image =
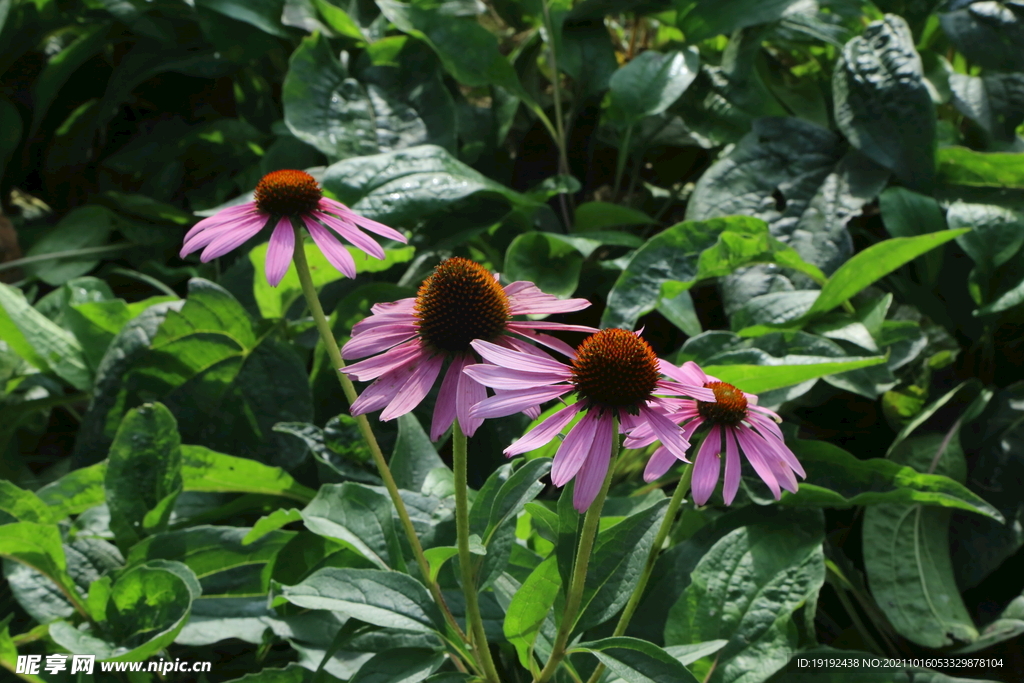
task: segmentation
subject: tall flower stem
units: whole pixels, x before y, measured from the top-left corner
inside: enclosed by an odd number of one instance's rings
[[[474,564],[469,545],[469,511],[467,491],[467,438],[456,418],[453,424],[453,460],[456,514],[457,542],[462,584],[466,605],[466,628],[471,633],[473,649],[487,679],[493,683],[500,682],[488,645],[479,606],[474,571]]]
[[[554,25],[552,21],[549,4],[549,0],[541,0],[545,29],[548,36],[550,65],[553,73],[552,83],[555,114],[555,140],[559,157],[559,173],[569,175],[569,169],[567,155],[565,125],[563,116],[560,80],[560,72],[558,66],[555,44]],[[571,230],[571,217],[569,213],[567,196],[563,193],[559,197],[560,204],[567,230]]]
[[[567,592],[566,604],[549,659],[534,683],[546,683],[553,675],[566,654],[566,647],[580,608],[589,563],[599,525],[602,508],[611,482],[619,450],[618,421],[616,418],[613,422],[612,451],[607,473],[599,493],[587,511],[575,560],[573,572]]]
[[[422,576],[435,601],[441,607],[449,626],[464,640],[465,636],[447,607],[436,581],[431,580],[431,574],[423,550],[397,486],[366,416],[361,414],[355,418],[358,427],[371,452],[372,456],[398,515]],[[293,257],[304,296],[330,360],[350,404],[357,400],[357,393],[351,380],[340,370],[345,364],[327,318],[320,303],[305,254],[302,232],[295,227],[295,244]]]
[[[626,605],[614,631],[613,637],[618,637],[624,634],[635,611],[638,606],[654,568],[658,556],[667,536],[670,532],[679,509],[690,488],[692,477],[693,465],[688,463],[685,467],[681,478],[670,501],[664,517],[653,543],[643,570],[638,582]],[[603,664],[599,664],[586,683],[598,683],[605,668]]]

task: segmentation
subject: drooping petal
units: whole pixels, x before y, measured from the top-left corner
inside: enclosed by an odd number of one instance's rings
[[[767,438],[772,437],[778,440],[784,440],[784,437],[777,423],[759,414],[748,411],[746,419],[755,429]]]
[[[541,384],[548,385],[565,381],[571,373],[537,373],[511,369],[484,363],[468,366],[465,371],[472,378],[486,386],[498,389],[511,390],[520,390],[534,388]]]
[[[550,335],[532,331],[522,326],[518,326],[514,323],[509,323],[507,326],[510,332],[513,332],[533,341],[556,351],[570,358],[576,358],[576,350],[568,344]],[[517,341],[521,341],[510,336],[506,336],[504,339]],[[530,346],[528,343],[523,345]]]
[[[330,263],[337,269],[351,279],[356,278],[356,268],[354,260],[346,248],[325,228],[318,222],[309,216],[303,216],[303,221],[315,243]]]
[[[351,406],[350,411],[352,415],[356,416],[381,409],[391,403],[415,371],[426,359],[426,353],[421,349],[416,355],[383,374],[367,388],[363,392]]]
[[[565,372],[569,367],[549,357],[539,356],[510,350],[496,344],[480,340],[473,340],[470,345],[486,360],[498,366],[531,372],[542,373],[549,372],[554,373]]]
[[[218,233],[216,238],[208,244],[201,255],[200,260],[204,263],[228,253],[241,245],[258,233],[265,227],[267,219],[261,215],[231,226]]]
[[[381,414],[380,419],[386,422],[412,411],[426,396],[438,375],[443,364],[444,356],[440,354],[435,354],[427,358],[417,366],[407,382],[402,387],[397,396],[392,400]]]
[[[650,426],[657,439],[677,457],[687,462],[686,453],[690,445],[689,441],[684,437],[681,431],[673,421],[658,411],[645,406],[640,408],[640,412]]]
[[[485,386],[463,371],[460,375],[457,397],[456,409],[460,425],[467,436],[472,437],[483,422],[483,418],[471,414],[471,408],[488,397]],[[471,353],[465,355],[471,359]]]
[[[387,313],[401,313],[399,312],[411,313],[415,311],[415,305],[416,299],[413,297],[409,297],[390,302],[382,302],[371,305],[371,313],[375,315]]]
[[[733,429],[743,453],[758,475],[768,486],[777,501],[781,496],[781,490],[774,474],[766,461],[762,452],[764,440],[743,425],[738,425]]]
[[[507,416],[556,398],[572,390],[573,386],[560,384],[551,386],[542,386],[530,389],[503,392],[487,398],[475,405],[470,411],[470,415],[477,418],[490,418]]]
[[[673,466],[680,461],[666,448],[662,445],[653,453],[646,466],[643,476],[645,482],[650,483],[656,480],[662,476]]]
[[[668,361],[661,359],[659,361],[659,368],[662,373],[683,385],[700,386],[709,381],[708,377],[698,365],[692,361],[688,361],[681,366],[676,366]]]
[[[739,449],[733,429],[725,426],[724,431],[726,447],[726,456],[725,473],[723,489],[723,497],[726,505],[731,505],[738,491],[741,475],[741,463],[739,453]]]
[[[365,253],[382,261],[386,256],[384,250],[377,242],[361,231],[354,225],[323,212],[314,212],[314,216],[334,231],[341,237]]]
[[[355,323],[352,328],[352,337],[372,329],[386,325],[404,324],[414,330],[418,329],[416,322],[418,322],[414,314],[402,312],[393,313],[373,314]]]
[[[705,388],[701,386],[687,385],[672,381],[665,381],[663,380],[658,382],[656,391],[668,391],[681,396],[687,396],[702,402],[715,402],[716,400],[713,390]]]
[[[452,359],[443,379],[439,390],[433,414],[430,435],[431,441],[437,441],[453,423],[456,416],[456,397],[458,390],[460,377],[465,364],[473,360],[466,354],[459,354]]]
[[[240,205],[229,207],[201,220],[191,227],[183,238],[183,242],[187,242],[193,237],[201,232],[250,217],[249,214],[254,214],[259,213],[254,202],[249,202]],[[266,214],[262,214],[265,219],[270,217]]]
[[[529,330],[537,330],[560,331],[579,332],[589,334],[597,333],[600,329],[588,326],[572,324],[568,324],[546,321],[538,321],[529,320],[525,321],[511,321],[508,325],[510,329],[515,328],[521,328]]]
[[[775,458],[786,465],[788,469],[791,469],[803,478],[807,477],[804,469],[795,456],[782,439],[762,434],[758,434],[759,438],[763,439],[766,447],[770,452],[774,454]]]
[[[390,227],[359,215],[343,204],[327,197],[322,197],[318,204],[318,208],[322,211],[332,213],[361,227],[374,233],[395,241],[406,243],[406,238],[399,232]]]
[[[396,346],[384,353],[345,367],[342,371],[353,380],[362,381],[372,380],[397,367],[413,360],[424,353],[421,343],[417,338],[403,344]],[[343,348],[343,359],[345,354]]]
[[[611,453],[613,434],[613,419],[611,413],[603,412],[596,420],[596,426],[590,451],[577,474],[573,497],[574,508],[580,513],[584,513],[594,501],[601,489],[608,470]]]
[[[766,461],[771,469],[782,489],[795,493],[798,489],[798,485],[791,469],[785,463],[770,457],[766,457]]]
[[[570,431],[560,446],[554,458],[551,473],[551,481],[557,487],[561,487],[568,483],[578,472],[591,451],[599,419],[598,410],[588,412]]]
[[[698,505],[704,506],[715,490],[720,472],[721,428],[718,424],[711,428],[699,449],[694,461],[692,484],[693,501]]]
[[[265,259],[265,273],[268,283],[274,287],[278,285],[286,273],[293,257],[295,240],[295,232],[289,218],[283,217],[278,222],[270,238]]]
[[[546,419],[503,451],[510,457],[536,449],[548,443],[557,436],[581,409],[581,405],[577,403],[568,406],[558,411]]]
[[[416,329],[404,324],[394,324],[381,326],[354,336],[344,345],[343,358],[361,358],[387,350],[396,345],[409,340],[416,335]]]
[[[590,301],[586,299],[559,299],[553,295],[542,292],[534,283],[525,281],[518,281],[512,283],[504,288],[509,300],[511,315],[517,315],[566,313],[582,310],[590,306]]]

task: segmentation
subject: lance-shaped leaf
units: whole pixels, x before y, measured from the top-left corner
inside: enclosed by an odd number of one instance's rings
[[[361,484],[347,482],[340,485],[324,485],[302,512],[302,516],[307,528],[320,535],[341,540],[351,545],[361,554],[383,569],[391,567],[404,570],[405,564],[392,516],[391,504],[387,497]]]

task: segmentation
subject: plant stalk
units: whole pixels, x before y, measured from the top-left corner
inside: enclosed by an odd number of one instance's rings
[[[618,151],[617,161],[614,179],[613,192],[612,197],[617,199],[621,185],[622,178],[626,161],[629,155],[629,148],[633,130],[633,125],[627,126],[622,138],[621,145]]]
[[[496,669],[488,645],[478,601],[474,564],[469,545],[469,509],[467,491],[467,438],[456,418],[453,424],[453,464],[455,484],[457,543],[462,583],[466,604],[466,629],[470,632],[472,640],[471,644],[488,682],[501,683]]]
[[[366,416],[361,415],[354,417],[359,429],[370,450],[375,463],[398,515],[422,576],[435,601],[442,610],[449,625],[459,637],[465,639],[464,634],[445,603],[439,587],[430,577],[429,566],[405,505],[397,486]],[[326,350],[350,405],[357,399],[357,393],[351,380],[341,371],[345,364],[327,318],[320,303],[305,254],[302,234],[296,226],[293,258],[306,301]]]
[[[554,26],[551,17],[549,4],[548,0],[542,0],[541,4],[543,13],[543,18],[548,39],[550,65],[553,73],[552,85],[555,114],[555,141],[559,158],[559,174],[569,175],[569,168],[567,156],[566,139],[561,97],[560,77],[555,46]],[[573,229],[566,194],[562,192],[559,196],[560,207],[562,211],[566,231]]]
[[[566,654],[566,648],[569,638],[578,616],[589,563],[599,525],[601,513],[611,482],[619,450],[618,418],[613,423],[612,451],[607,473],[598,495],[587,511],[576,556],[573,572],[567,592],[566,604],[549,659],[534,683],[546,683],[553,675]]]

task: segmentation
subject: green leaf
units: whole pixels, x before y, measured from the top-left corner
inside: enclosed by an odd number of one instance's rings
[[[1024,278],[1017,285],[1002,294],[990,303],[980,307],[973,312],[974,316],[991,315],[1005,311],[1024,303]]]
[[[699,69],[699,53],[692,47],[686,50],[663,53],[652,50],[642,52],[621,68],[614,72],[609,81],[609,103],[606,115],[610,120],[623,127],[635,125],[645,117],[662,113],[679,98],[696,77]]]
[[[501,486],[490,505],[490,513],[486,529],[483,535],[485,542],[489,541],[494,531],[508,520],[515,519],[522,510],[544,489],[544,484],[539,480],[550,472],[551,463],[550,459],[534,459],[526,462],[513,473]]]
[[[252,460],[216,452],[201,446],[184,445],[182,449],[182,474],[185,491],[248,493],[275,495],[306,503],[313,499],[315,492],[297,482],[281,468],[268,466]]]
[[[117,217],[113,212],[103,206],[89,205],[72,210],[50,231],[38,241],[26,252],[26,256],[35,256],[107,245],[110,234],[117,226]],[[26,273],[51,285],[59,285],[93,270],[101,260],[94,255],[84,255],[48,260],[23,266]]]
[[[419,683],[439,668],[446,658],[443,652],[422,648],[392,648],[378,653],[365,662],[349,683]]]
[[[776,389],[795,385],[810,380],[850,371],[856,369],[881,365],[885,363],[886,358],[882,356],[836,362],[811,362],[801,365],[720,365],[703,367],[706,373],[723,381],[742,388],[745,392],[759,394]],[[809,361],[820,360],[808,357]]]
[[[61,89],[78,68],[95,55],[108,41],[107,37],[111,27],[111,23],[100,23],[84,26],[75,40],[58,52],[50,57],[46,65],[35,81],[33,88],[33,118],[30,128],[29,137],[34,137],[49,107]]]
[[[439,9],[429,8],[416,3],[406,4],[391,0],[379,0],[377,4],[381,11],[398,29],[423,41],[433,49],[443,64],[445,69],[454,79],[462,84],[475,87],[493,85],[499,86],[523,99],[529,99],[508,59],[500,52],[497,39],[472,17],[454,15]]]
[[[30,306],[21,291],[0,282],[0,335],[12,350],[33,366],[44,372],[52,372],[80,391],[91,387],[92,378],[85,361],[82,347],[72,335]]]
[[[938,178],[945,183],[959,185],[1024,189],[1024,164],[1019,153],[991,153],[979,152],[963,147],[945,147],[937,151]]]
[[[807,471],[807,478],[801,482],[797,493],[784,493],[782,504],[798,506],[848,507],[856,505],[871,505],[901,503],[913,503],[972,511],[1000,521],[1004,518],[993,506],[961,484],[945,476],[919,473],[913,469],[885,458],[859,459],[843,449],[824,441],[791,439],[786,443]]]
[[[941,245],[968,232],[967,229],[951,230],[938,233],[931,233],[915,237],[895,238],[875,244],[862,251],[845,263],[831,276],[805,317],[809,317],[832,310],[875,282],[903,265]]]
[[[314,0],[314,4],[321,17],[329,27],[341,36],[352,39],[359,43],[365,43],[366,39],[356,22],[345,11],[326,0]]]
[[[949,88],[952,102],[959,112],[973,120],[985,133],[991,139],[1000,143],[1012,143],[1016,136],[1015,130],[1024,119],[1024,73],[984,73],[981,77],[954,72],[948,74]]]
[[[336,568],[330,567],[319,570],[297,585],[283,587],[282,597],[289,602],[310,609],[324,609],[340,612],[350,617],[378,626],[427,633],[443,630],[443,620],[423,585],[406,574],[377,570]]]
[[[60,533],[56,524],[43,524],[25,521],[0,525],[0,556],[11,559],[28,566],[44,575],[65,592],[75,596],[75,586],[66,572],[67,564]]]
[[[528,198],[488,178],[456,159],[441,146],[421,145],[399,151],[339,161],[326,169],[322,183],[325,190],[360,214],[391,225],[412,225],[431,215],[447,209],[455,202],[477,194],[483,194],[502,199],[514,207],[530,208],[535,206]]]
[[[865,510],[863,540],[866,572],[873,597],[898,633],[918,644],[934,648],[976,640],[979,635],[963,602],[956,584],[951,561],[948,535],[950,510],[916,505],[878,505]],[[966,462],[959,441],[959,429],[955,429],[950,439],[941,434],[932,434],[906,439],[895,448],[890,457],[898,463],[907,465],[920,472],[937,472],[962,482],[966,477]]]
[[[1018,49],[1024,37],[1024,20],[1005,3],[958,2],[949,4],[957,9],[939,14],[942,29],[956,48],[971,62],[988,69],[1000,71],[1024,71],[1024,57]]]
[[[983,273],[990,274],[997,268],[1008,262],[1019,250],[1024,241],[1024,212],[1014,210],[996,205],[970,204],[958,200],[948,208],[947,219],[951,230],[963,229],[961,234],[956,238],[958,244],[974,261]]]
[[[692,0],[685,2],[677,3],[679,10],[676,24],[683,32],[687,42],[691,44],[719,35],[730,35],[739,29],[775,21],[786,14],[791,6],[798,4],[798,0],[726,0],[720,3],[713,0]]]
[[[544,292],[563,298],[571,297],[578,285],[583,258],[573,246],[552,235],[541,232],[529,232],[516,237],[509,246],[505,255],[504,274],[513,281],[524,280],[533,282]]]
[[[129,411],[123,419],[112,444],[105,474],[104,485],[111,518],[110,524],[120,547],[125,550],[146,536],[165,530],[175,501],[182,490],[182,465],[181,442],[174,417],[166,407],[159,403],[145,405]]]
[[[20,521],[44,524],[50,522],[52,518],[52,510],[34,492],[20,488],[12,482],[0,478],[0,525]]]
[[[656,221],[645,213],[629,207],[607,202],[593,201],[581,204],[576,208],[575,216],[574,232],[598,231],[611,227],[630,225],[646,225],[656,223]]]
[[[222,0],[196,0],[196,6],[218,13],[235,20],[251,25],[268,34],[282,38],[289,38],[291,34],[281,25],[281,18],[285,3],[284,0]]]
[[[314,683],[315,672],[293,662],[281,669],[271,668],[266,668],[254,673],[248,673],[239,678],[233,679],[227,683]]]
[[[921,60],[914,47],[914,40],[904,18],[889,13],[884,19],[870,23],[862,36],[853,37],[843,48],[842,56],[833,73],[833,90],[836,124],[853,146],[881,165],[892,170],[896,176],[912,187],[929,188],[934,177],[936,140],[935,109],[924,81]]]
[[[117,333],[125,327],[128,322],[152,305],[172,301],[178,301],[177,297],[159,296],[128,304],[122,299],[76,302],[72,299],[66,302],[63,309],[63,323],[74,335],[82,346],[85,359],[94,371],[98,370],[103,357]],[[73,280],[64,284],[65,289],[72,284]]]
[[[414,491],[421,491],[428,474],[433,470],[440,467],[446,468],[445,463],[438,455],[428,436],[415,416],[410,413],[398,418],[398,437],[389,464],[393,476],[398,487]]]
[[[939,232],[946,229],[946,224],[941,208],[935,199],[901,187],[889,187],[879,196],[879,205],[883,222],[890,235],[897,238],[906,238],[926,234]],[[932,251],[919,258],[915,263],[920,281],[927,286],[933,286],[937,283],[942,264],[942,252]]]
[[[668,503],[667,499],[635,513],[597,535],[584,586],[579,615],[573,631],[585,631],[610,619],[626,604],[643,570]]]
[[[241,541],[242,545],[248,545],[262,538],[272,532],[278,530],[287,525],[302,520],[301,511],[295,508],[286,509],[282,508],[273,511],[273,512],[258,519],[251,529]]]
[[[762,680],[784,666],[795,650],[796,639],[791,617],[798,608],[815,598],[824,581],[823,518],[818,514],[799,513],[777,517],[765,522],[742,527],[727,534],[704,555],[691,575],[691,582],[671,610],[665,629],[665,645],[693,644],[726,637],[729,641],[716,657],[717,666],[707,679],[711,683],[737,681],[747,677]],[[707,676],[709,666],[692,667],[697,676]]]
[[[431,580],[435,581],[440,570],[443,566],[445,562],[458,554],[458,548],[453,546],[439,546],[424,550],[424,555],[428,562]]]
[[[521,665],[532,671],[536,666],[532,656],[535,640],[545,620],[551,611],[561,586],[556,558],[552,555],[538,565],[530,574],[513,596],[506,611],[503,626],[504,636],[515,646]]]
[[[340,485],[323,485],[316,496],[302,511],[302,517],[307,528],[320,535],[340,540],[349,544],[365,557],[384,570],[390,567],[404,571],[405,564],[392,516],[390,501],[387,497],[361,484],[347,482]]]
[[[678,661],[661,648],[647,641],[629,637],[611,637],[579,644],[575,648],[593,654],[612,672],[628,683],[697,683],[698,679]]]

